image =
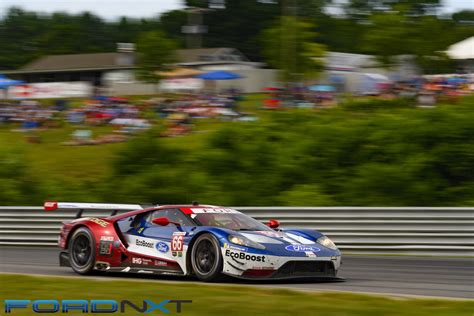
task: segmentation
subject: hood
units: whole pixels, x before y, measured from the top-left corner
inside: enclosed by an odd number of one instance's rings
[[[312,245],[316,243],[313,240],[296,235],[297,234],[288,233],[281,231],[246,231],[244,232],[238,232],[242,235],[253,241],[264,244],[284,244],[286,245],[295,244]]]
[[[325,247],[322,245],[317,243],[316,240],[318,236],[313,236],[294,231],[246,231],[244,232],[239,232],[239,234],[253,241],[261,244],[266,247],[265,252],[281,255],[297,257],[318,256],[333,256],[335,251]],[[318,235],[322,235],[319,232]]]

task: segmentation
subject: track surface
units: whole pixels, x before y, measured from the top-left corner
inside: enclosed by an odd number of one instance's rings
[[[274,287],[314,291],[328,290],[390,294],[415,295],[474,299],[474,259],[447,259],[416,257],[349,256],[344,256],[342,266],[338,276],[345,278],[345,282],[330,282],[317,280],[266,282],[249,282],[235,281],[242,284],[253,286]],[[58,266],[58,250],[54,248],[40,248],[0,247],[0,272],[34,274],[66,276],[77,276],[71,269]],[[184,279],[177,277],[166,277],[137,274],[132,275],[120,274],[110,274],[114,278],[138,278],[142,280],[159,281],[178,281]]]

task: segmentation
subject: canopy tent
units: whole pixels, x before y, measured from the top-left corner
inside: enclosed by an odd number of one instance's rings
[[[450,46],[446,52],[449,57],[453,59],[460,60],[470,59],[474,59],[474,36],[471,37]]]
[[[202,71],[190,68],[176,68],[169,71],[159,72],[158,73],[159,75],[165,78],[176,78],[191,77],[202,74],[203,73]]]
[[[242,78],[242,76],[238,74],[230,72],[224,71],[211,71],[206,73],[205,73],[194,76],[195,78],[199,78],[205,80],[229,80],[238,79]]]
[[[307,88],[311,91],[320,92],[334,92],[335,90],[335,88],[333,86],[329,85],[312,85]]]
[[[391,83],[390,79],[386,76],[381,74],[375,73],[363,73],[359,80],[358,92],[364,94],[378,94],[382,89],[387,87]]]
[[[20,84],[24,82],[20,80],[15,80],[7,78],[5,75],[1,74],[0,75],[0,89],[9,87],[10,86]]]

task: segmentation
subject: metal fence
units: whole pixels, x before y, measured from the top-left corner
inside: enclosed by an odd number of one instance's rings
[[[341,250],[346,253],[395,254],[474,256],[474,208],[414,207],[234,207],[237,209],[261,221],[276,219],[280,221],[282,227],[295,227],[316,229],[324,233],[334,240]],[[35,246],[55,246],[61,222],[67,220],[74,219],[76,212],[72,210],[59,210],[51,212],[44,212],[42,207],[0,207],[0,245]],[[109,215],[111,211],[86,211],[83,216],[100,216]]]

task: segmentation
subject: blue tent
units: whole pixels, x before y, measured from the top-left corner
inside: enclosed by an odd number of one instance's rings
[[[7,78],[5,75],[1,74],[0,75],[0,89],[2,88],[6,88],[10,86],[23,83],[23,81],[19,80],[15,80]]]
[[[195,76],[195,78],[198,78],[206,80],[230,80],[242,78],[243,77],[238,74],[234,73],[225,71],[213,71],[201,74]]]
[[[313,85],[307,88],[311,91],[322,92],[334,92],[335,90],[335,88],[333,86],[329,85]]]

